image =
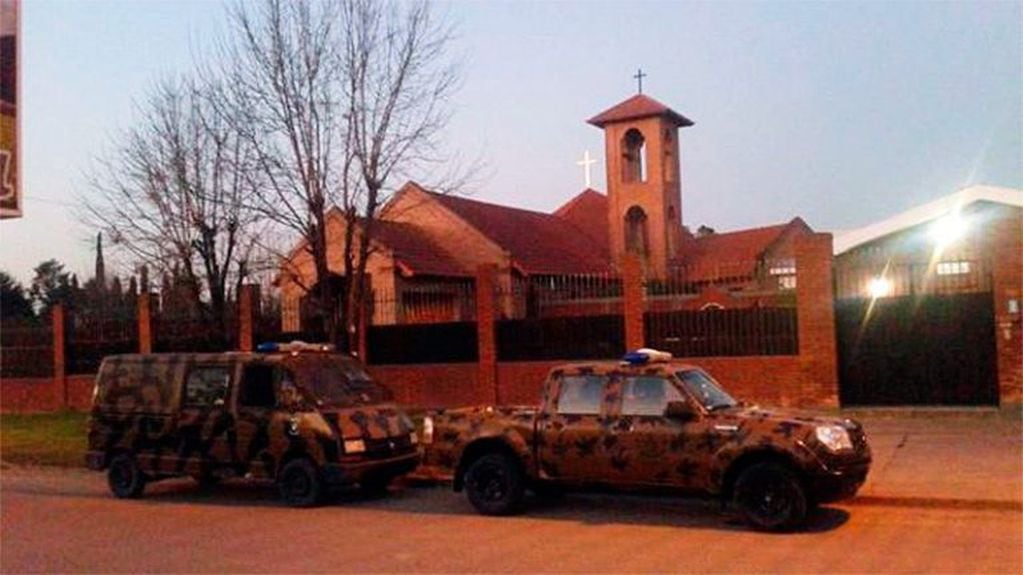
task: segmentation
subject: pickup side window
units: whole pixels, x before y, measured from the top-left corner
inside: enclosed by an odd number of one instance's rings
[[[683,400],[682,394],[665,378],[660,376],[631,376],[624,379],[621,414],[636,416],[659,416],[663,415],[668,402]]]
[[[224,405],[227,397],[231,378],[231,370],[225,366],[199,366],[189,371],[184,388],[183,406],[205,408]]]
[[[595,415],[600,414],[604,388],[608,381],[608,377],[601,375],[568,375],[561,378],[557,410],[558,414]]]

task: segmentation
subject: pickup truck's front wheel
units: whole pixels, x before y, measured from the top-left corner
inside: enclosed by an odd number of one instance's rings
[[[742,471],[735,484],[734,495],[734,502],[746,521],[756,528],[769,531],[781,531],[791,529],[801,524],[805,518],[808,508],[808,500],[802,483],[796,474],[786,466],[775,462],[763,462],[751,466]]]
[[[468,499],[479,512],[486,515],[510,515],[520,510],[525,488],[525,480],[519,463],[508,455],[501,453],[490,453],[480,457],[470,464],[465,474],[464,483]]]

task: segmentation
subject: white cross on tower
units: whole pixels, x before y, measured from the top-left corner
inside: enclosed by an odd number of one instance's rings
[[[584,167],[585,183],[586,188],[591,188],[591,171],[590,169],[593,164],[597,163],[596,159],[590,157],[590,152],[586,150],[582,159],[575,164]]]

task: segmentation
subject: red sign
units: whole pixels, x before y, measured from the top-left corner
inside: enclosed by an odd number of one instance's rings
[[[20,20],[20,0],[0,0],[0,218],[21,217],[21,198],[18,155],[20,144],[18,129],[17,98],[18,92],[18,36]]]

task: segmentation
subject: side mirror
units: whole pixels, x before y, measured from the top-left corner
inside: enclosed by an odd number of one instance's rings
[[[687,421],[696,418],[696,411],[692,408],[688,402],[679,400],[669,401],[665,408],[664,416],[670,418],[682,421]]]

